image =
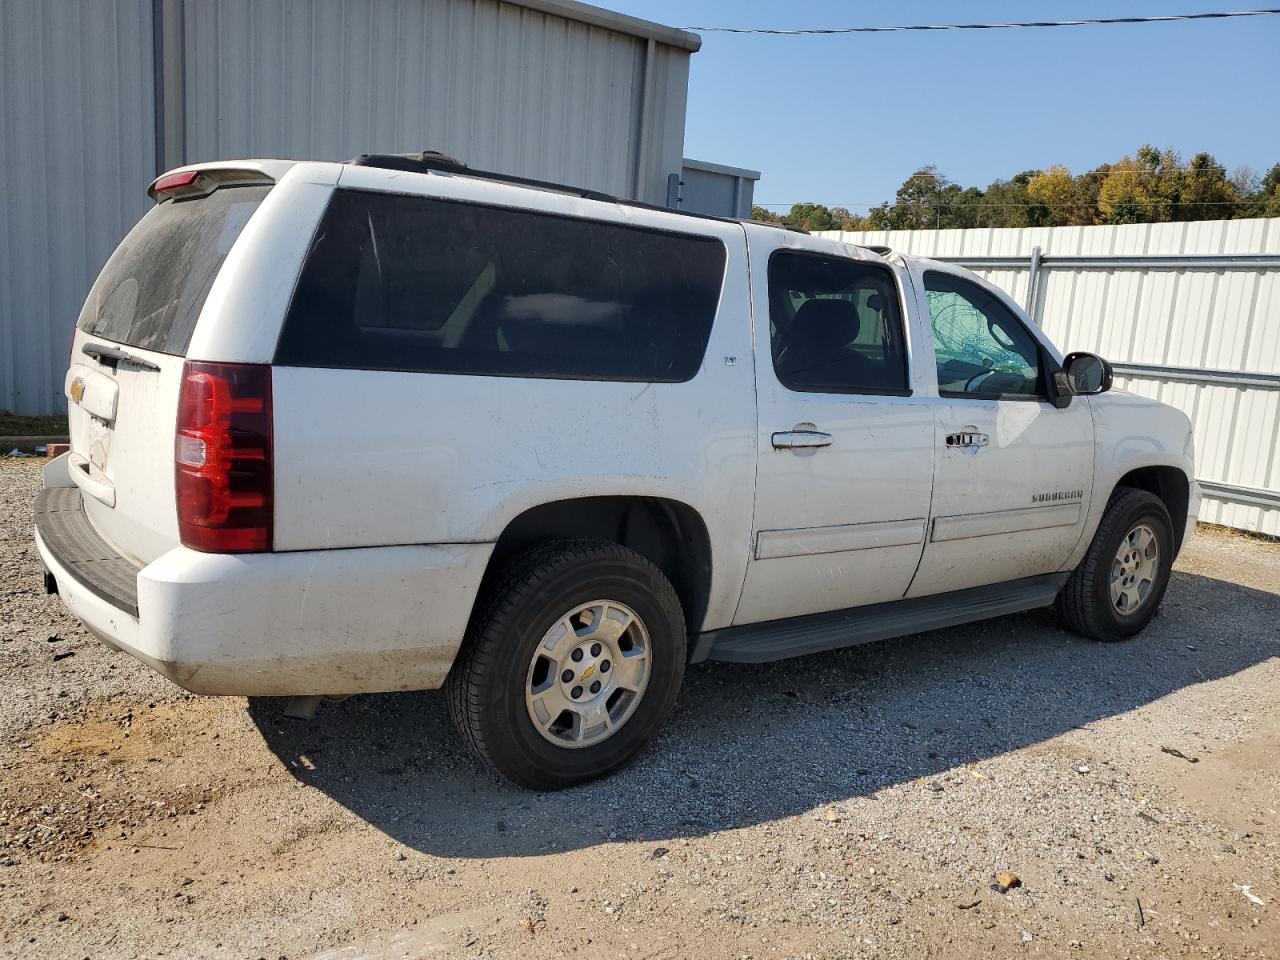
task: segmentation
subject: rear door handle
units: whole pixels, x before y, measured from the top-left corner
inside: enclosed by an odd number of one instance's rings
[[[772,444],[775,449],[792,449],[826,447],[832,445],[832,435],[815,430],[793,430],[772,434]]]
[[[988,445],[989,441],[988,435],[979,432],[966,431],[946,435],[946,446],[951,447],[982,447]]]

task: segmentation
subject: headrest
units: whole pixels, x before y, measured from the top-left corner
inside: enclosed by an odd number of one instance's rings
[[[857,338],[860,327],[860,318],[854,303],[843,299],[810,299],[803,304],[795,315],[792,332],[788,339],[788,346],[801,346],[811,349],[834,349],[845,345]]]

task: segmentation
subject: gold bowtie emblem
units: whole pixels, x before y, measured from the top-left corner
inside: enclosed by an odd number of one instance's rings
[[[72,382],[70,386],[70,398],[77,404],[81,403],[86,387],[86,381],[81,377],[76,377]]]
[[[581,680],[584,681],[588,680],[594,673],[596,668],[594,664],[586,669],[581,675]]]

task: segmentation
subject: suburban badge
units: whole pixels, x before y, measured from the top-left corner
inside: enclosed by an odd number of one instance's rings
[[[1067,491],[1058,491],[1037,493],[1033,493],[1032,498],[1032,503],[1038,503],[1064,501],[1075,501],[1082,500],[1083,496],[1083,491],[1079,490],[1069,490]]]

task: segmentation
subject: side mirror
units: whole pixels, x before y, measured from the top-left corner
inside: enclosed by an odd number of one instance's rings
[[[1065,357],[1063,367],[1072,395],[1094,395],[1103,393],[1111,389],[1113,384],[1113,371],[1111,365],[1104,359],[1094,354],[1085,352],[1074,352]]]

